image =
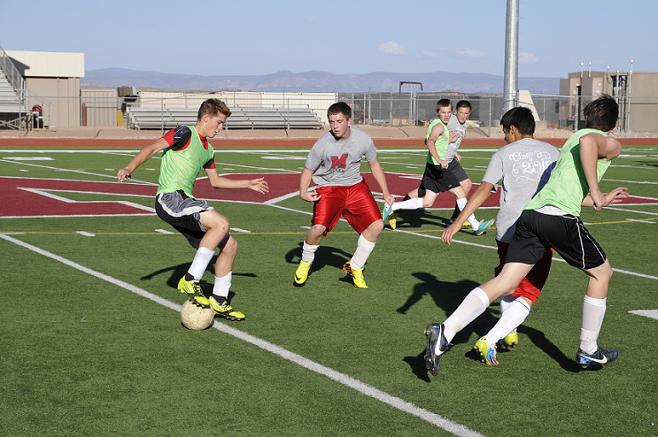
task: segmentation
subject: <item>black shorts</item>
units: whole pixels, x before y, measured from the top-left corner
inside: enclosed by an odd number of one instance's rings
[[[177,191],[169,193],[161,193],[156,196],[155,207],[156,213],[161,219],[169,224],[186,237],[188,241],[194,248],[198,248],[200,241],[205,234],[206,230],[200,221],[200,213],[213,208],[209,206],[206,201],[187,196],[181,189]]]
[[[588,270],[602,265],[607,259],[603,249],[589,233],[583,224],[580,218],[572,215],[557,216],[544,214],[531,210],[524,210],[516,224],[516,230],[505,259],[505,263],[516,262],[527,264],[537,264],[551,247],[570,265],[583,270]]]
[[[457,160],[453,160],[449,164],[447,169],[443,169],[440,165],[436,165],[427,163],[425,169],[419,189],[419,197],[422,196],[420,192],[426,190],[436,193],[444,192],[459,186],[461,181],[467,179],[466,173],[465,172]]]

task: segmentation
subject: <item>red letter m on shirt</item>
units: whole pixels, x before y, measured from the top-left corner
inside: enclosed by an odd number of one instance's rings
[[[340,168],[344,170],[346,169],[346,163],[348,155],[347,152],[339,157],[335,156],[331,156],[332,166],[332,170]]]

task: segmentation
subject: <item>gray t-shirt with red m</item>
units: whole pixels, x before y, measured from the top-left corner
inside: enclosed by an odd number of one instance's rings
[[[332,133],[328,132],[318,139],[312,148],[304,166],[313,172],[312,180],[317,186],[351,186],[361,182],[360,163],[364,155],[368,162],[376,160],[376,149],[370,136],[357,128],[351,128],[350,136],[346,139],[336,140]]]

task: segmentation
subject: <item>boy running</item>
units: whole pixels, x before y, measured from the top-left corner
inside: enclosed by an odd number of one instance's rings
[[[447,126],[452,114],[452,106],[449,99],[440,99],[437,103],[437,111],[438,117],[432,120],[428,127],[425,141],[428,151],[426,166],[422,179],[421,186],[418,191],[420,196],[424,187],[425,192],[421,197],[413,198],[390,204],[386,203],[383,212],[383,220],[388,222],[394,230],[396,226],[396,219],[389,219],[394,212],[398,210],[427,208],[431,207],[440,192],[450,191],[457,199],[457,204],[460,209],[464,208],[467,202],[467,194],[460,182],[468,180],[468,186],[470,190],[470,181],[460,164],[459,159],[455,159],[456,148],[448,148],[451,141],[449,130]],[[481,223],[473,215],[469,215],[467,219],[476,235],[483,235],[491,226],[494,220],[488,220]],[[457,136],[456,132],[453,136],[452,142]]]
[[[535,123],[534,117],[528,108],[516,107],[506,112],[501,119],[501,124],[507,145],[499,149],[492,157],[486,171],[482,182],[458,217],[442,234],[442,241],[447,244],[451,244],[453,237],[461,228],[460,224],[466,216],[476,211],[490,196],[497,183],[502,180],[502,189],[499,211],[497,215],[496,242],[498,250],[499,264],[495,271],[496,275],[501,271],[510,242],[514,234],[516,222],[528,201],[546,182],[559,155],[559,150],[549,144],[534,139]],[[500,302],[502,316],[496,325],[482,338],[476,342],[475,347],[488,365],[496,365],[495,360],[487,359],[488,345],[495,345],[499,349],[509,349],[518,344],[518,335],[515,328],[526,319],[532,306],[537,300],[549,274],[552,255],[552,251],[547,251],[544,255],[521,282],[512,295],[503,297]]]
[[[584,271],[589,279],[583,303],[580,345],[575,359],[583,368],[598,367],[617,359],[618,351],[601,348],[597,343],[605,313],[609,282],[612,275],[612,268],[602,248],[588,232],[580,218],[581,206],[591,206],[597,211],[627,194],[626,188],[619,187],[606,194],[600,191],[599,182],[613,159],[620,155],[621,143],[606,134],[616,126],[619,108],[614,98],[605,95],[588,104],[584,110],[587,127],[572,134],[560,151],[560,156],[548,182],[526,206],[517,222],[514,237],[510,243],[502,271],[494,278],[471,291],[460,305],[442,324],[436,323],[428,325],[425,331],[427,338],[426,365],[433,375],[437,374],[441,355],[447,351],[454,336],[487,309],[491,302],[514,291],[535,265],[553,248],[571,265]],[[488,343],[486,355],[491,362],[495,361],[495,345]]]

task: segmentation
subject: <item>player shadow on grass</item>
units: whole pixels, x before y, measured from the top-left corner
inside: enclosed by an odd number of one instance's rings
[[[317,250],[309,273],[309,277],[313,272],[321,270],[326,266],[334,267],[340,270],[343,266],[343,264],[351,258],[352,254],[341,249],[329,246],[324,246],[320,245]],[[303,243],[298,243],[298,248],[292,249],[285,254],[285,259],[287,263],[297,265],[301,259],[302,247]],[[339,280],[352,283],[351,279],[347,276]]]
[[[444,315],[437,314],[437,320],[445,319],[449,315],[459,306],[467,294],[480,283],[469,280],[462,280],[455,282],[440,281],[437,277],[432,274],[424,272],[416,272],[411,275],[422,281],[414,286],[412,293],[407,299],[405,303],[395,311],[403,315],[426,295],[430,296],[436,305],[444,311]],[[569,358],[540,331],[523,325],[518,328],[519,333],[527,335],[531,342],[552,358],[565,370],[575,372],[582,370],[575,361]],[[490,307],[474,321],[457,334],[452,341],[454,345],[468,342],[473,333],[476,339],[484,336],[498,320],[500,313],[499,307],[497,303]],[[430,381],[424,357],[425,353],[424,347],[417,356],[407,356],[403,358],[417,378],[430,383]],[[465,353],[466,357],[480,362],[480,355],[472,349]]]
[[[417,209],[415,210],[399,210],[395,212],[398,218],[397,227],[401,229],[414,228],[420,228],[424,225],[446,227],[449,225],[449,220],[445,218],[437,216],[423,209]]]
[[[168,272],[172,272],[165,284],[174,289],[177,289],[180,278],[183,277],[190,267],[191,263],[185,263],[162,268],[139,278],[142,280],[150,280],[159,275]],[[200,285],[205,295],[209,295],[212,293],[213,285],[201,279]],[[217,258],[216,254],[211,260],[206,269],[206,271],[214,275],[214,266]],[[232,276],[240,276],[253,278],[257,278],[258,275],[251,273],[245,273],[233,272]],[[232,290],[229,294],[229,302],[234,294]]]

